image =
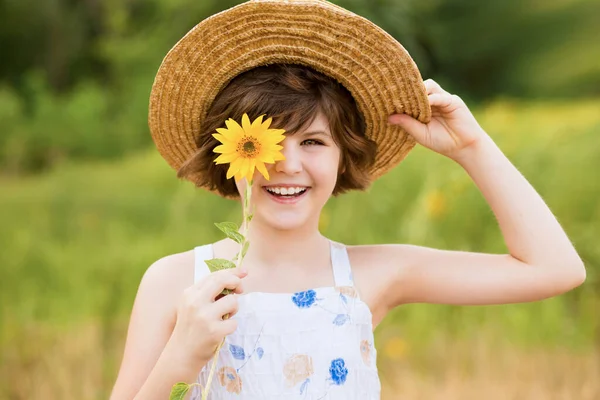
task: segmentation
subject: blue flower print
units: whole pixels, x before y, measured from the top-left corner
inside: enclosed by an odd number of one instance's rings
[[[338,326],[342,326],[343,325],[350,320],[350,316],[347,314],[338,314],[333,321],[333,325],[334,324]]]
[[[256,352],[258,356],[259,360],[260,359],[263,357],[264,353],[264,351],[262,347],[258,347],[256,350]]]
[[[244,361],[240,367],[236,368],[236,372],[239,372],[256,353],[259,360],[263,358],[265,351],[263,348],[258,346],[261,335],[263,330],[266,323],[262,327],[253,349],[249,354],[245,351],[243,347],[238,345],[233,344],[229,343],[229,350],[233,358],[237,360]]]
[[[233,357],[238,360],[244,360],[246,357],[244,349],[240,346],[229,344],[229,349]]]
[[[292,301],[300,308],[308,308],[312,306],[315,302],[316,298],[316,293],[313,289],[305,291],[295,293],[292,297]]]
[[[337,358],[332,361],[329,370],[332,381],[337,385],[341,385],[345,383],[348,374],[348,370],[345,366],[345,361],[341,358]]]

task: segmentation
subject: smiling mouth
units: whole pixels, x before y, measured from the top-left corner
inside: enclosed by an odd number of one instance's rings
[[[265,190],[272,194],[276,196],[283,197],[296,197],[304,193],[309,187],[284,187],[280,188],[276,187],[265,187]]]
[[[310,189],[310,187],[301,186],[293,187],[263,187],[263,190],[273,198],[280,201],[293,201],[305,195]]]

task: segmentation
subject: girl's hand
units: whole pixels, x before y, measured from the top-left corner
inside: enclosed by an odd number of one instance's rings
[[[407,131],[420,144],[436,152],[455,160],[459,159],[466,149],[472,148],[481,140],[487,136],[461,98],[451,94],[442,89],[439,84],[428,78],[424,83],[427,91],[432,113],[432,119],[427,125],[405,114],[391,114],[388,119],[390,123],[399,125]]]
[[[206,363],[211,359],[216,349],[224,337],[234,332],[237,328],[237,321],[231,318],[238,310],[238,301],[237,296],[233,294],[222,296],[221,292],[226,288],[232,290],[238,294],[242,293],[242,278],[246,276],[247,272],[234,268],[214,272],[206,276],[193,285],[184,290],[178,306],[176,323],[170,340],[172,345],[185,352],[197,363]],[[229,313],[229,319],[222,318]]]

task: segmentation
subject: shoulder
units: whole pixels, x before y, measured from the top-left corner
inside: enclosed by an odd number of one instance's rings
[[[140,285],[149,287],[159,290],[163,296],[167,296],[171,295],[174,297],[181,293],[186,288],[194,284],[194,249],[191,250],[164,256],[154,262],[148,267],[143,276]]]
[[[419,262],[418,257],[417,246],[402,244],[376,244],[374,245],[356,245],[346,246],[350,262],[352,266],[355,282],[361,294],[374,309],[378,309],[382,319],[395,305],[391,300],[390,291],[397,292],[404,289],[398,286],[410,269]]]
[[[373,245],[360,245],[346,246],[353,269],[362,270],[365,274],[383,276],[389,277],[402,272],[407,267],[415,262],[415,246],[403,244],[377,244]]]

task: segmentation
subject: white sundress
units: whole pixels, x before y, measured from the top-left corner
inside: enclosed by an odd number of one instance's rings
[[[209,400],[226,400],[235,399],[256,400],[295,399],[318,400],[344,399],[379,400],[381,387],[376,364],[377,355],[372,326],[372,314],[367,304],[362,301],[354,287],[351,269],[346,246],[330,241],[331,259],[335,282],[335,286],[317,288],[295,293],[277,293],[251,292],[239,295],[239,311],[232,318],[237,319],[238,327],[235,332],[227,336],[220,352],[208,396]],[[195,247],[195,266],[194,283],[211,272],[203,261],[213,257],[212,244]],[[213,359],[199,373],[197,381],[205,388]],[[190,400],[201,399],[201,390],[195,385]]]

